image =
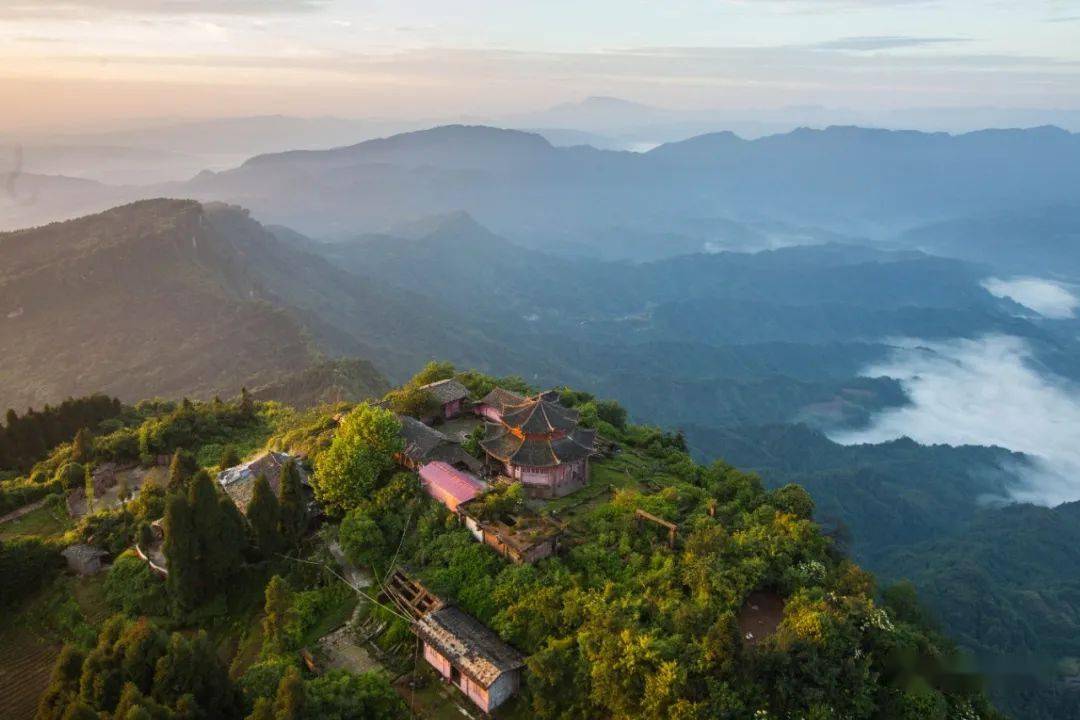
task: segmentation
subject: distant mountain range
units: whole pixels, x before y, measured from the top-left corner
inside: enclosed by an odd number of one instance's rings
[[[1080,137],[1054,128],[949,135],[842,128],[803,130],[747,142],[727,132],[662,146],[644,154],[599,151],[589,147],[555,148],[538,135],[483,127],[448,126],[326,151],[292,152],[256,157],[233,171],[204,175],[169,190],[202,198],[242,202],[259,215],[314,235],[333,235],[348,231],[381,231],[405,219],[462,209],[500,233],[532,246],[568,240],[588,246],[597,234],[617,225],[637,230],[673,232],[685,218],[726,217],[743,223],[767,219],[837,231],[884,234],[891,229],[1007,208],[1033,208],[1074,201],[1080,174]]]
[[[1075,206],[1080,177],[1080,137],[1055,128],[978,132],[957,136],[838,127],[745,140],[729,133],[708,134],[641,153],[606,151],[587,146],[557,147],[537,134],[486,127],[445,126],[327,150],[300,150],[256,156],[229,171],[201,173],[187,182],[144,187],[114,187],[45,176],[9,176],[8,198],[0,207],[0,226],[14,228],[96,210],[138,197],[176,196],[244,205],[265,222],[284,225],[316,238],[340,238],[381,231],[427,216],[462,211],[516,243],[566,255],[639,260],[699,251],[758,249],[863,236],[880,241],[915,242],[902,233],[927,224],[996,215],[1033,214],[1051,206]]]

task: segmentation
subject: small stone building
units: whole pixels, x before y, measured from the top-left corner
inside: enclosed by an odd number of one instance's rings
[[[292,459],[300,479],[309,515],[313,517],[319,512],[314,499],[314,492],[307,474],[296,457],[283,452],[269,451],[248,462],[226,469],[218,474],[217,480],[242,513],[246,513],[253,494],[255,481],[259,475],[264,475],[275,495],[280,496],[281,475],[284,464]]]
[[[446,606],[427,613],[416,622],[415,629],[423,647],[423,658],[436,669],[442,677],[454,685],[485,713],[493,711],[519,690],[524,659],[521,653],[500,639],[496,633],[465,612],[453,606]]]
[[[103,568],[103,560],[109,553],[87,544],[76,544],[65,548],[61,553],[66,560],[69,568],[80,575],[90,575],[95,574]]]
[[[420,389],[431,394],[441,407],[440,414],[443,419],[452,419],[462,414],[468,397],[468,389],[456,379],[451,378],[421,386]]]

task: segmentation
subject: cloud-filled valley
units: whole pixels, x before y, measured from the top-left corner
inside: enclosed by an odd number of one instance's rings
[[[1003,335],[988,335],[977,339],[930,342],[911,338],[894,341],[896,349],[886,361],[867,367],[863,374],[876,377],[885,375],[900,381],[911,402],[907,405],[879,412],[867,428],[834,433],[831,438],[843,444],[878,443],[905,436],[923,444],[994,445],[1031,455],[1032,464],[1021,471],[1022,483],[1011,493],[1014,500],[1050,505],[1080,499],[1080,446],[1077,442],[1077,429],[1080,425],[1080,388],[1061,378],[1039,370],[1031,347],[1024,339]]]
[[[982,284],[985,289],[996,297],[1009,298],[1047,318],[1054,319],[1067,319],[1075,316],[1075,311],[1080,305],[1080,299],[1066,287],[1056,282],[1033,277],[1020,277],[1007,280],[995,277],[985,279]]]

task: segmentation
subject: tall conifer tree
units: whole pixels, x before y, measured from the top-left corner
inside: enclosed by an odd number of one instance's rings
[[[286,670],[279,683],[276,695],[274,720],[300,720],[303,714],[305,695],[305,689],[303,681],[298,670],[295,666],[289,666]]]
[[[181,449],[177,449],[174,453],[170,464],[167,483],[167,487],[170,492],[181,492],[186,485],[187,481],[191,478],[198,468],[194,459],[190,454]]]
[[[307,510],[299,473],[294,461],[290,459],[284,463],[281,473],[280,488],[280,500],[281,532],[284,542],[290,547],[294,547],[299,541],[307,525]]]
[[[198,548],[198,539],[190,505],[186,496],[176,494],[170,497],[167,503],[164,524],[164,538],[163,550],[167,563],[168,573],[168,585],[173,599],[179,610],[188,610],[194,607],[201,583],[199,575]]]
[[[271,557],[281,549],[281,536],[279,528],[280,518],[279,504],[265,476],[261,474],[255,481],[252,497],[247,508],[247,516],[252,528],[258,548],[267,559]]]

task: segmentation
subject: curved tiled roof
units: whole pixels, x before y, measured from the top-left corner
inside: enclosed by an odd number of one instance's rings
[[[481,403],[493,407],[501,413],[514,406],[519,405],[525,402],[526,398],[506,389],[499,387],[494,387],[481,401]]]
[[[549,467],[585,458],[593,452],[595,440],[595,430],[580,428],[575,428],[567,434],[557,438],[538,436],[519,436],[504,425],[488,423],[486,427],[486,434],[481,444],[485,451],[494,458],[515,465],[533,467]]]
[[[510,427],[518,429],[527,434],[543,434],[557,431],[568,432],[578,425],[579,413],[556,402],[538,396],[527,400],[519,405],[508,408],[502,412],[502,421]]]

